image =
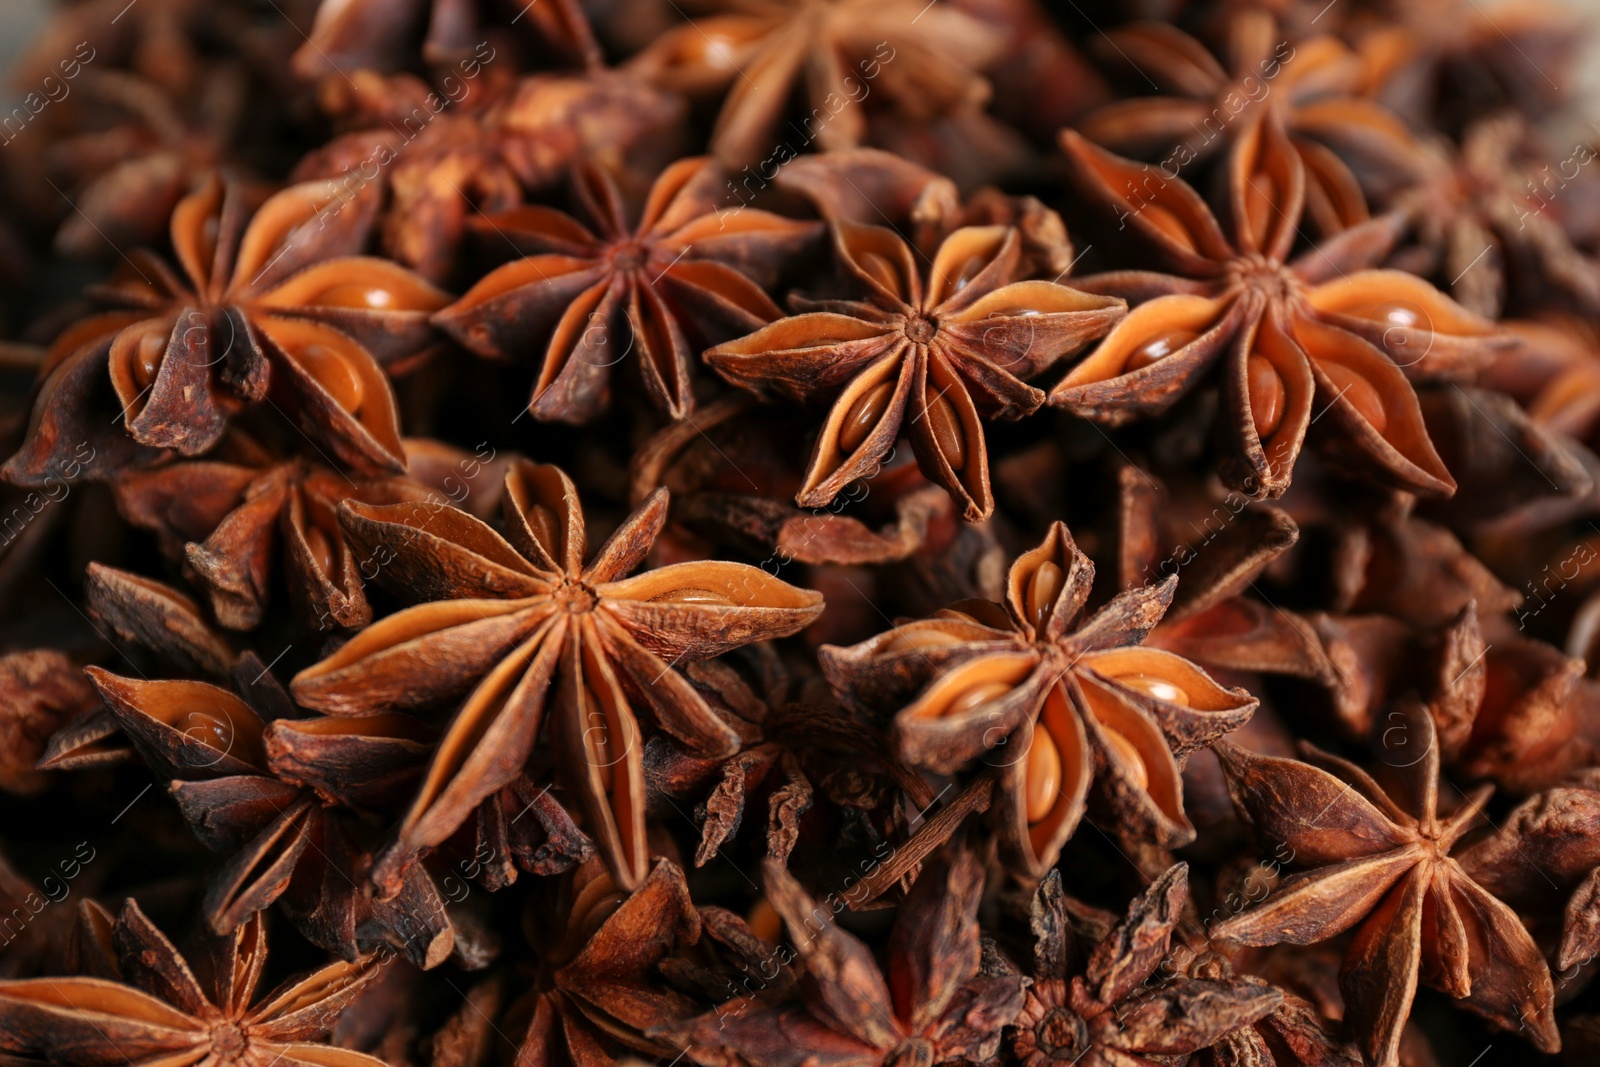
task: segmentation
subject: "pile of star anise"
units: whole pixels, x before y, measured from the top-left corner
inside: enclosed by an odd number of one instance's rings
[[[604,1067],[625,1062],[732,1067],[1411,1067],[1600,1062],[1600,169],[1577,83],[1581,22],[1545,0],[198,0],[61,0],[15,67],[0,136],[0,1067]]]

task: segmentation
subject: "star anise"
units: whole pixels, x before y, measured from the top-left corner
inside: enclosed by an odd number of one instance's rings
[[[377,572],[374,563],[356,558],[336,517],[340,501],[351,498],[373,505],[425,500],[433,491],[407,476],[354,480],[323,465],[300,459],[279,460],[260,446],[236,434],[223,454],[119,474],[114,483],[120,511],[132,524],[158,532],[167,553],[182,560],[221,624],[235,630],[253,629],[262,621],[277,575],[282,574],[303,617],[317,629],[359,628],[372,620],[363,584]]]
[[[34,649],[0,655],[0,790],[23,796],[43,790],[48,779],[35,769],[55,732],[78,717],[92,710],[96,703],[79,667],[68,656],[54,649]]]
[[[445,295],[392,262],[358,256],[376,203],[369,194],[343,199],[341,187],[331,182],[304,183],[278,193],[252,212],[250,188],[214,179],[182,200],[172,215],[171,236],[182,274],[151,253],[138,252],[99,294],[113,310],[84,320],[60,335],[50,352],[26,441],[3,469],[9,481],[37,485],[84,441],[101,442],[109,433],[99,408],[106,370],[128,434],[140,445],[195,456],[217,444],[233,415],[254,402],[285,407],[313,441],[330,449],[335,460],[363,472],[404,471],[395,398],[379,362],[415,353],[431,341],[427,315],[447,303]],[[127,443],[107,447],[89,472],[104,472],[127,454]]]
[[[377,972],[371,961],[334,963],[309,975],[289,981],[256,1002],[256,993],[267,955],[265,921],[258,913],[225,937],[212,937],[187,960],[133,902],[128,900],[110,928],[98,931],[115,977],[50,977],[0,982],[0,1049],[46,1057],[51,1063],[80,1067],[110,1062],[232,1063],[245,1067],[383,1067],[383,1061],[363,1053],[330,1047],[317,1040],[332,1029],[340,1012],[355,999]]]
[[[212,878],[201,910],[210,930],[224,935],[277,901],[310,941],[349,960],[387,944],[402,950],[420,966],[436,966],[450,954],[454,936],[438,889],[421,867],[413,868],[398,899],[377,903],[362,878],[376,834],[363,826],[358,810],[383,812],[415,785],[431,748],[432,731],[404,715],[265,721],[260,711],[229,690],[203,682],[134,680],[91,667],[88,674],[116,719],[150,767],[169,782],[169,789],[193,831],[208,847],[229,857]],[[251,697],[266,684],[269,702],[288,703],[273,682],[239,685]]]
[[[663,1039],[664,1034],[678,1032],[699,1009],[697,1002],[662,984],[656,968],[679,948],[701,940],[702,924],[680,869],[668,859],[656,859],[642,882],[630,892],[620,888],[598,860],[579,869],[564,887],[562,898],[550,911],[557,921],[540,930],[539,969],[533,989],[510,1008],[501,1028],[519,1036],[519,1063],[614,1064],[628,1053],[672,1057],[684,1051]]]
[[[955,7],[923,8],[913,0],[720,0],[711,6],[725,13],[692,20],[662,35],[630,63],[630,68],[665,86],[699,97],[727,91],[710,141],[713,153],[734,168],[769,157],[783,163],[814,141],[824,150],[854,147],[867,140],[867,120],[861,102],[880,93],[915,122],[980,108],[989,99],[989,85],[978,72],[1005,47],[1004,33]],[[786,144],[778,128],[797,89],[802,92],[809,108],[797,147]]]
[[[1275,991],[1282,999],[1277,1008],[1248,1025],[1240,1026],[1196,1054],[1189,1062],[1196,1067],[1241,1067],[1248,1064],[1268,1067],[1360,1067],[1361,1057],[1353,1045],[1336,1039],[1313,1003],[1285,989],[1278,988],[1253,975],[1237,975],[1225,955],[1210,950],[1198,953],[1185,971],[1191,979],[1242,982],[1262,996]]]
[[[1108,31],[1100,41],[1105,61],[1131,63],[1141,75],[1155,79],[1164,95],[1138,96],[1113,102],[1080,119],[1075,128],[1084,136],[1118,153],[1159,160],[1163,176],[1174,176],[1184,167],[1214,155],[1258,120],[1257,110],[1276,109],[1289,132],[1290,147],[1300,156],[1305,173],[1307,222],[1328,236],[1368,219],[1366,200],[1355,175],[1339,156],[1308,136],[1332,135],[1333,140],[1406,139],[1405,126],[1379,105],[1356,96],[1364,73],[1361,58],[1329,34],[1291,41],[1282,34],[1273,15],[1264,8],[1233,8],[1226,19],[1225,60],[1220,62],[1202,43],[1168,22],[1137,22]]]
[[[307,707],[344,716],[426,706],[473,689],[448,726],[420,791],[374,875],[387,892],[419,852],[446,839],[482,800],[514,779],[527,761],[549,710],[549,730],[560,759],[559,773],[580,797],[593,834],[619,885],[631,889],[645,876],[648,860],[644,818],[643,741],[634,708],[647,709],[655,723],[702,756],[731,755],[740,738],[674,668],[680,661],[710,658],[742,644],[793,634],[821,614],[821,598],[745,565],[711,561],[670,565],[626,579],[643,560],[667,517],[667,492],[659,491],[625,521],[587,565],[584,519],[574,485],[560,469],[521,461],[506,476],[504,517],[509,540],[465,513],[434,504],[341,505],[340,519],[358,552],[386,554],[379,579],[413,598],[434,599],[370,625],[333,655],[295,677],[293,693]]]
[[[565,61],[597,67],[601,61],[600,49],[582,9],[574,0],[554,0],[522,6],[509,0],[322,0],[310,31],[291,61],[296,74],[304,78],[343,77],[359,69],[389,71],[410,66],[420,40],[420,57],[432,66],[453,63],[487,43],[486,32],[499,26],[523,23],[519,30],[535,46]]]
[[[631,354],[649,401],[677,420],[693,409],[692,372],[705,345],[744,334],[782,317],[767,293],[782,266],[820,231],[817,223],[791,220],[758,209],[717,208],[724,195],[724,173],[708,158],[679,160],[657,178],[635,224],[615,179],[600,167],[580,164],[572,177],[577,199],[594,228],[554,209],[528,205],[485,216],[473,227],[505,239],[528,256],[493,271],[435,319],[436,324],[481,356],[510,358],[526,350],[531,339],[549,338],[528,408],[536,418],[582,424],[604,411],[610,398],[610,368]]]
[[[1032,975],[1011,1041],[1012,1051],[1023,1067],[1079,1063],[1099,1067],[1155,1062],[1155,1057],[1186,1056],[1208,1048],[1257,1023],[1282,1005],[1283,993],[1262,981],[1228,975],[1194,976],[1165,973],[1175,930],[1181,919],[1188,882],[1188,865],[1179,863],[1167,870],[1130,903],[1128,910],[1088,952],[1083,974],[1072,974],[1078,953],[1070,942],[1074,934],[1058,871],[1051,871],[1038,888],[1031,907],[1031,927],[1036,939]]]
[[[1588,767],[1563,784],[1532,797],[1510,813],[1494,833],[1463,852],[1460,863],[1485,889],[1514,904],[1538,926],[1553,919],[1559,926],[1559,943],[1553,959],[1560,972],[1587,965],[1600,955],[1600,840],[1594,831],[1600,810],[1600,775]]]
[[[1260,904],[1213,927],[1214,936],[1248,945],[1315,944],[1354,928],[1340,978],[1350,1024],[1370,1065],[1388,1067],[1398,1063],[1399,1039],[1420,979],[1493,1022],[1521,1033],[1545,1053],[1560,1049],[1553,1016],[1553,983],[1542,954],[1514,912],[1479,883],[1453,852],[1462,836],[1478,821],[1494,787],[1481,787],[1451,812],[1439,812],[1440,752],[1430,715],[1398,713],[1389,748],[1406,765],[1394,767],[1400,791],[1387,791],[1358,766],[1302,743],[1305,762],[1257,755],[1224,741],[1213,747],[1227,774],[1235,805],[1263,845],[1285,846],[1303,871],[1288,878]]]
[[[837,924],[838,893],[819,903],[781,866],[770,859],[764,864],[767,899],[783,920],[793,955],[801,963],[797,1004],[777,990],[763,990],[725,1002],[686,1033],[692,1058],[708,1067],[744,1062],[752,1067],[798,1067],[824,1048],[840,1062],[863,1065],[928,1064],[962,1059],[981,1063],[997,1053],[1002,1029],[1014,1019],[1023,1000],[1020,976],[989,973],[984,967],[977,913],[984,883],[982,867],[966,848],[951,848],[925,869],[897,916],[889,940],[887,967],[877,963],[868,947]]]
[[[1413,273],[1439,280],[1462,305],[1483,316],[1498,317],[1509,304],[1537,307],[1559,303],[1568,310],[1591,314],[1600,308],[1600,265],[1574,247],[1563,217],[1574,198],[1561,196],[1569,179],[1596,156],[1593,150],[1581,145],[1543,172],[1527,162],[1528,128],[1523,116],[1502,112],[1477,121],[1464,132],[1459,149],[1445,141],[1395,141],[1380,163],[1398,170],[1405,176],[1385,198],[1391,209],[1405,212],[1413,226],[1413,240],[1396,253],[1394,263]]]
[[[1137,647],[1171,604],[1176,577],[1123,593],[1072,629],[1093,585],[1094,566],[1057,522],[1039,546],[1015,560],[1007,577],[1005,602],[963,601],[927,620],[911,622],[848,649],[825,647],[819,653],[826,674],[845,706],[895,711],[890,737],[901,759],[945,775],[973,767],[995,768],[1000,780],[999,832],[1009,865],[1036,878],[1051,866],[1081,819],[1094,782],[1109,830],[1171,847],[1193,841],[1195,830],[1184,815],[1178,760],[1248,720],[1258,702],[1242,689],[1223,689],[1198,667],[1174,653]]]
[[[380,238],[387,255],[441,285],[456,275],[458,250],[469,216],[507,210],[522,202],[524,192],[556,184],[580,157],[617,167],[645,150],[651,158],[675,148],[684,102],[640,79],[609,70],[512,78],[505,60],[484,64],[477,79],[457,78],[444,96],[416,77],[361,71],[326,83],[349,96],[324,104],[355,129],[302,159],[293,174],[295,179],[333,179],[358,189],[370,186],[387,194]],[[504,248],[495,236],[494,251]]]
[[[1461,375],[1513,340],[1495,336],[1492,326],[1408,273],[1360,269],[1381,256],[1397,235],[1400,219],[1391,215],[1357,226],[1289,261],[1306,199],[1306,171],[1276,116],[1269,110],[1238,135],[1228,162],[1226,191],[1232,232],[1231,240],[1198,195],[1182,180],[1151,179],[1144,169],[1065,131],[1062,141],[1086,190],[1136,229],[1178,273],[1117,272],[1079,281],[1082,285],[1144,301],[1052,390],[1050,401],[1082,416],[1114,425],[1169,410],[1217,361],[1229,432],[1221,470],[1230,485],[1255,495],[1279,496],[1286,488],[1312,420],[1328,411],[1333,455],[1367,475],[1414,491],[1449,495],[1455,484],[1429,438],[1408,376]]]
[[[964,227],[945,238],[923,277],[910,246],[892,230],[839,221],[832,228],[840,270],[863,299],[802,301],[804,312],[707,351],[704,358],[726,379],[759,395],[774,391],[803,402],[837,394],[815,445],[796,503],[810,507],[826,506],[849,484],[876,472],[902,432],[908,435],[923,472],[952,495],[971,522],[988,517],[994,507],[981,417],[1020,418],[1039,409],[1046,394],[1025,382],[1109,329],[1125,310],[1121,299],[1092,296],[1053,282],[1019,280],[1023,241],[1019,230],[1006,226]]]

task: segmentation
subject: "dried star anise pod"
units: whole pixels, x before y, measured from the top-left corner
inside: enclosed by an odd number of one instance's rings
[[[1563,178],[1544,178],[1526,161],[1527,120],[1513,112],[1484,117],[1466,129],[1459,150],[1444,142],[1397,140],[1383,156],[1381,166],[1397,169],[1404,177],[1385,198],[1390,208],[1407,214],[1414,236],[1391,258],[1394,265],[1442,283],[1463,306],[1494,319],[1512,302],[1522,307],[1564,305],[1567,310],[1590,313],[1600,310],[1600,265],[1574,247],[1564,221]],[[1596,157],[1593,150],[1581,145],[1556,165],[1564,176],[1568,166],[1575,172]]]
[[[1111,30],[1101,40],[1106,62],[1121,60],[1156,79],[1164,95],[1134,97],[1113,102],[1080,119],[1074,126],[1084,136],[1118,153],[1141,157],[1160,157],[1163,176],[1175,176],[1180,169],[1214,154],[1251,126],[1257,109],[1277,110],[1289,132],[1291,149],[1300,156],[1305,172],[1307,221],[1329,236],[1369,218],[1361,186],[1345,162],[1330,149],[1305,135],[1331,135],[1335,141],[1404,138],[1404,125],[1378,105],[1354,95],[1364,75],[1361,59],[1334,36],[1325,35],[1290,41],[1281,34],[1275,18],[1263,8],[1231,10],[1226,27],[1226,66],[1200,42],[1167,22],[1138,22]]]
[[[17,484],[39,484],[84,441],[100,442],[117,431],[103,421],[100,404],[107,373],[128,434],[140,445],[195,456],[217,444],[234,413],[263,400],[287,410],[311,439],[358,472],[404,471],[395,398],[380,362],[415,353],[431,342],[428,315],[448,302],[446,295],[389,261],[358,256],[376,203],[370,195],[346,198],[332,182],[303,183],[280,192],[252,211],[250,188],[214,179],[182,200],[172,215],[171,236],[182,274],[151,253],[138,253],[99,293],[111,311],[85,319],[59,336],[44,367],[28,437],[3,470]],[[109,447],[88,473],[105,472],[117,454]]]
[[[849,889],[818,902],[778,863],[768,860],[764,866],[768,902],[783,920],[792,950],[780,957],[799,960],[798,1004],[776,986],[725,1002],[685,1032],[692,1058],[708,1067],[743,1063],[753,1067],[798,1067],[823,1048],[842,1063],[865,1065],[928,1064],[959,1060],[982,1063],[997,1054],[1002,1028],[1011,1023],[1022,1003],[1023,980],[1015,975],[985,973],[977,912],[984,885],[983,868],[966,848],[951,848],[926,868],[898,913],[889,937],[887,966],[878,964],[869,948],[834,920]]]
[[[662,489],[627,519],[586,566],[585,523],[575,486],[561,470],[521,461],[507,475],[503,514],[509,540],[464,512],[432,504],[340,505],[341,523],[360,552],[388,549],[379,579],[413,598],[434,599],[372,624],[331,656],[295,677],[293,693],[307,707],[344,716],[427,706],[471,691],[445,731],[423,785],[374,874],[387,893],[420,852],[446,839],[484,798],[513,781],[529,758],[549,707],[549,735],[561,756],[559,772],[581,799],[591,832],[620,886],[632,888],[647,869],[641,735],[636,706],[701,757],[732,754],[740,736],[674,668],[680,661],[710,658],[749,642],[794,634],[822,613],[821,598],[745,565],[712,561],[676,564],[626,578],[642,562],[666,520],[668,496]]]
[[[1059,1062],[1105,1067],[1160,1062],[1156,1057],[1189,1055],[1226,1041],[1282,1007],[1283,993],[1263,981],[1224,974],[1191,976],[1166,973],[1169,951],[1187,893],[1188,866],[1180,863],[1168,869],[1129,905],[1128,911],[1088,951],[1083,974],[1074,974],[1073,926],[1057,871],[1051,871],[1037,890],[1030,912],[1035,941],[1032,978],[1009,1045],[1022,1067],[1046,1067]]]
[[[558,182],[580,157],[616,168],[647,148],[651,156],[675,147],[684,102],[639,79],[608,70],[523,77],[502,85],[499,67],[489,66],[476,87],[459,78],[454,93],[443,97],[418,79],[402,75],[384,78],[368,70],[351,75],[352,99],[333,109],[355,111],[345,124],[359,126],[302,159],[292,175],[296,179],[334,179],[346,187],[381,189],[388,204],[380,228],[386,254],[438,284],[458,275],[458,256],[469,218],[510,209],[522,202],[524,191],[544,188]],[[496,235],[490,251],[503,255],[504,245]],[[667,145],[658,149],[653,142],[664,137]]]
[[[68,723],[94,708],[95,700],[78,666],[68,656],[54,649],[36,649],[0,655],[0,788],[15,795],[41,792],[49,782],[35,768],[47,750],[50,737]]]
[[[825,647],[819,653],[824,670],[844,706],[894,711],[890,738],[902,760],[945,775],[973,767],[990,769],[1000,778],[999,833],[1007,861],[1019,873],[1038,878],[1054,861],[1083,816],[1093,782],[1108,830],[1173,847],[1193,840],[1195,831],[1184,815],[1178,760],[1245,722],[1258,704],[1246,691],[1221,687],[1198,667],[1174,653],[1139,646],[1172,601],[1176,577],[1123,593],[1072,629],[1093,585],[1094,566],[1078,549],[1064,525],[1056,523],[1040,545],[1019,557],[1007,575],[1005,603],[966,601],[847,649]]]
[[[597,67],[601,61],[600,49],[582,9],[575,0],[551,0],[524,6],[514,0],[321,0],[309,34],[290,62],[301,78],[346,77],[346,72],[362,69],[391,70],[413,66],[420,42],[420,59],[439,66],[457,62],[485,44],[490,29],[523,23],[519,30],[536,46],[564,61]]]
[[[1264,995],[1270,990],[1281,995],[1281,1003],[1273,1011],[1224,1035],[1208,1048],[1199,1050],[1189,1062],[1196,1067],[1347,1067],[1361,1067],[1361,1056],[1354,1046],[1335,1039],[1314,1004],[1287,990],[1279,989],[1252,975],[1236,975],[1226,956],[1214,951],[1199,952],[1186,970],[1191,979],[1241,981]]]
[[[620,1062],[628,1054],[671,1057],[683,1050],[663,1040],[663,1034],[678,1032],[699,1009],[698,1003],[663,983],[656,968],[682,946],[695,944],[702,937],[701,917],[693,904],[681,870],[668,859],[657,858],[640,884],[631,891],[620,888],[598,860],[579,868],[564,884],[562,899],[540,914],[539,972],[533,990],[510,1007],[501,1029],[520,1036],[517,1063],[607,1064]]]
[[[1553,964],[1561,972],[1584,966],[1600,955],[1600,839],[1594,831],[1600,816],[1600,774],[1591,766],[1559,786],[1533,796],[1512,811],[1494,833],[1463,852],[1459,862],[1484,888],[1514,905],[1539,928],[1549,921],[1559,922],[1559,942]]]
[[[1144,301],[1053,389],[1049,400],[1076,414],[1114,425],[1168,411],[1219,359],[1226,444],[1220,471],[1232,487],[1257,495],[1278,496],[1288,487],[1301,446],[1313,421],[1329,413],[1332,455],[1369,477],[1419,492],[1449,495],[1456,485],[1430,440],[1408,375],[1459,375],[1486,362],[1496,348],[1515,343],[1414,275],[1363,269],[1382,256],[1398,233],[1400,219],[1390,215],[1352,228],[1289,261],[1306,200],[1306,171],[1276,115],[1268,111],[1238,135],[1228,161],[1226,190],[1231,239],[1198,195],[1182,180],[1149,179],[1144,168],[1099,149],[1069,130],[1062,141],[1086,190],[1139,232],[1177,274],[1123,271],[1078,280],[1080,285]]]
[[[795,502],[808,507],[826,506],[849,484],[876,472],[902,432],[909,436],[923,473],[950,493],[972,522],[989,516],[994,506],[981,417],[1020,418],[1039,409],[1046,394],[1025,382],[1112,327],[1126,307],[1120,299],[1092,296],[1053,282],[1020,280],[1021,232],[1009,226],[963,227],[944,240],[925,272],[918,267],[912,248],[892,230],[840,221],[832,227],[840,270],[863,299],[800,301],[803,312],[705,352],[705,359],[728,380],[759,395],[775,392],[803,402],[835,395]]]
[[[705,345],[751,332],[783,316],[766,293],[783,265],[815,237],[821,227],[754,209],[720,208],[725,178],[717,164],[705,157],[677,161],[657,178],[635,223],[615,178],[597,166],[581,164],[572,175],[577,198],[592,227],[553,209],[530,204],[485,216],[472,226],[503,239],[528,256],[491,272],[433,321],[479,355],[508,359],[526,350],[531,339],[549,338],[528,407],[536,418],[582,424],[604,411],[609,404],[611,368],[631,354],[649,402],[678,420],[693,409],[692,372]]]
[[[82,1067],[110,1062],[238,1064],[242,1067],[382,1067],[383,1061],[362,1053],[328,1046],[317,1039],[331,1031],[339,1014],[378,973],[371,961],[336,962],[309,975],[288,981],[257,1002],[256,993],[267,957],[265,922],[258,913],[225,937],[212,937],[187,958],[151,923],[133,900],[128,900],[114,922],[96,931],[110,977],[52,977],[0,982],[0,1050],[44,1056],[52,1063]]]
[[[1354,928],[1340,976],[1347,1021],[1372,1067],[1392,1067],[1399,1062],[1399,1040],[1420,979],[1501,1027],[1519,1032],[1544,1053],[1560,1050],[1553,1014],[1553,984],[1546,961],[1514,911],[1480,884],[1453,850],[1480,816],[1494,787],[1482,786],[1451,812],[1439,812],[1440,750],[1430,715],[1398,713],[1400,739],[1386,738],[1400,765],[1393,766],[1398,789],[1388,790],[1354,764],[1301,743],[1307,762],[1260,756],[1223,741],[1212,747],[1222,762],[1236,806],[1264,847],[1285,845],[1299,869],[1261,903],[1214,926],[1213,936],[1247,945],[1315,944]]]
[[[378,903],[362,877],[379,833],[365,825],[360,813],[393,809],[422,773],[434,735],[424,724],[402,715],[266,721],[261,710],[224,688],[199,681],[139,681],[89,667],[88,674],[113,715],[151,769],[169,781],[168,788],[195,834],[211,849],[228,857],[212,878],[201,910],[211,931],[224,935],[277,901],[308,940],[349,960],[389,944],[423,967],[436,966],[450,954],[455,938],[439,891],[422,867],[413,868],[398,899]],[[265,705],[288,703],[277,683],[239,679],[240,690]]]
[[[779,127],[798,88],[810,109],[797,138],[801,152],[814,141],[824,150],[854,147],[868,139],[868,122],[862,104],[870,96],[887,96],[892,106],[917,123],[982,108],[990,88],[978,71],[1005,46],[1004,33],[957,7],[924,8],[914,0],[822,0],[719,0],[711,7],[728,12],[692,20],[665,33],[631,61],[628,68],[663,85],[697,97],[727,92],[710,139],[713,153],[732,166],[794,159],[796,151]]]
[[[275,577],[282,573],[301,615],[317,629],[359,628],[372,620],[363,584],[377,572],[373,562],[356,558],[337,519],[338,504],[346,498],[377,505],[429,499],[433,491],[408,477],[393,476],[356,481],[328,467],[303,459],[282,460],[240,436],[206,458],[120,473],[113,483],[121,513],[133,524],[159,533],[167,553],[184,561],[186,573],[205,594],[219,622],[230,629],[247,630],[259,626],[268,607]]]

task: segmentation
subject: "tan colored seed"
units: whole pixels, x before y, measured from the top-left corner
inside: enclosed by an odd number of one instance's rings
[[[339,407],[352,414],[358,413],[365,396],[365,386],[356,369],[345,355],[324,345],[314,344],[307,346],[297,354],[299,364],[328,392]]]
[[[1382,434],[1387,426],[1387,418],[1381,395],[1371,382],[1354,369],[1344,365],[1330,362],[1321,366],[1332,383],[1336,394],[1340,394],[1375,431]]]
[[[1025,767],[1025,801],[1026,817],[1029,823],[1037,823],[1050,814],[1060,793],[1062,778],[1062,765],[1058,749],[1047,730],[1041,725],[1035,728]]]
[[[1151,338],[1130,354],[1124,368],[1124,373],[1131,373],[1148,367],[1197,339],[1199,335],[1196,331],[1181,329],[1173,329],[1159,334]]]
[[[965,434],[953,406],[943,394],[934,397],[928,405],[926,415],[935,445],[953,470],[958,472],[964,469],[966,457]]]
[[[1278,429],[1284,417],[1286,406],[1286,389],[1282,377],[1266,357],[1259,355],[1251,355],[1247,365],[1247,397],[1258,437],[1264,442]]]
[[[1189,696],[1185,690],[1166,680],[1154,675],[1140,673],[1119,677],[1117,680],[1121,685],[1165,702],[1186,706],[1190,706]]]
[[[1149,783],[1148,769],[1137,749],[1130,740],[1108,727],[1105,732],[1110,745],[1122,759],[1130,781],[1138,788],[1142,790],[1147,788]]]
[[[890,402],[894,387],[894,381],[885,381],[864,392],[851,405],[840,428],[838,440],[841,450],[846,453],[854,452],[867,437],[882,417]]]
[[[1043,627],[1055,602],[1062,590],[1064,583],[1064,576],[1060,566],[1048,560],[1041,563],[1028,580],[1024,597],[1024,605],[1029,621],[1037,628]]]

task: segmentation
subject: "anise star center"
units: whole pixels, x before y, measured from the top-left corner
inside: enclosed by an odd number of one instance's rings
[[[613,270],[619,272],[632,272],[640,270],[646,265],[649,257],[649,250],[638,241],[622,241],[613,246],[608,257]]]
[[[1286,302],[1294,298],[1303,287],[1297,278],[1280,263],[1258,253],[1250,253],[1234,260],[1229,264],[1227,275],[1232,286],[1259,294],[1268,301]]]
[[[931,341],[938,331],[938,324],[936,320],[920,313],[913,312],[907,315],[905,321],[903,329],[906,337],[914,343],[925,344]]]
[[[242,1027],[237,1022],[227,1021],[213,1027],[210,1037],[211,1054],[219,1061],[226,1062],[237,1058],[248,1048],[249,1040]]]
[[[562,610],[570,614],[584,614],[594,611],[600,601],[593,589],[582,583],[574,580],[569,580],[556,587],[552,594],[555,601]]]

